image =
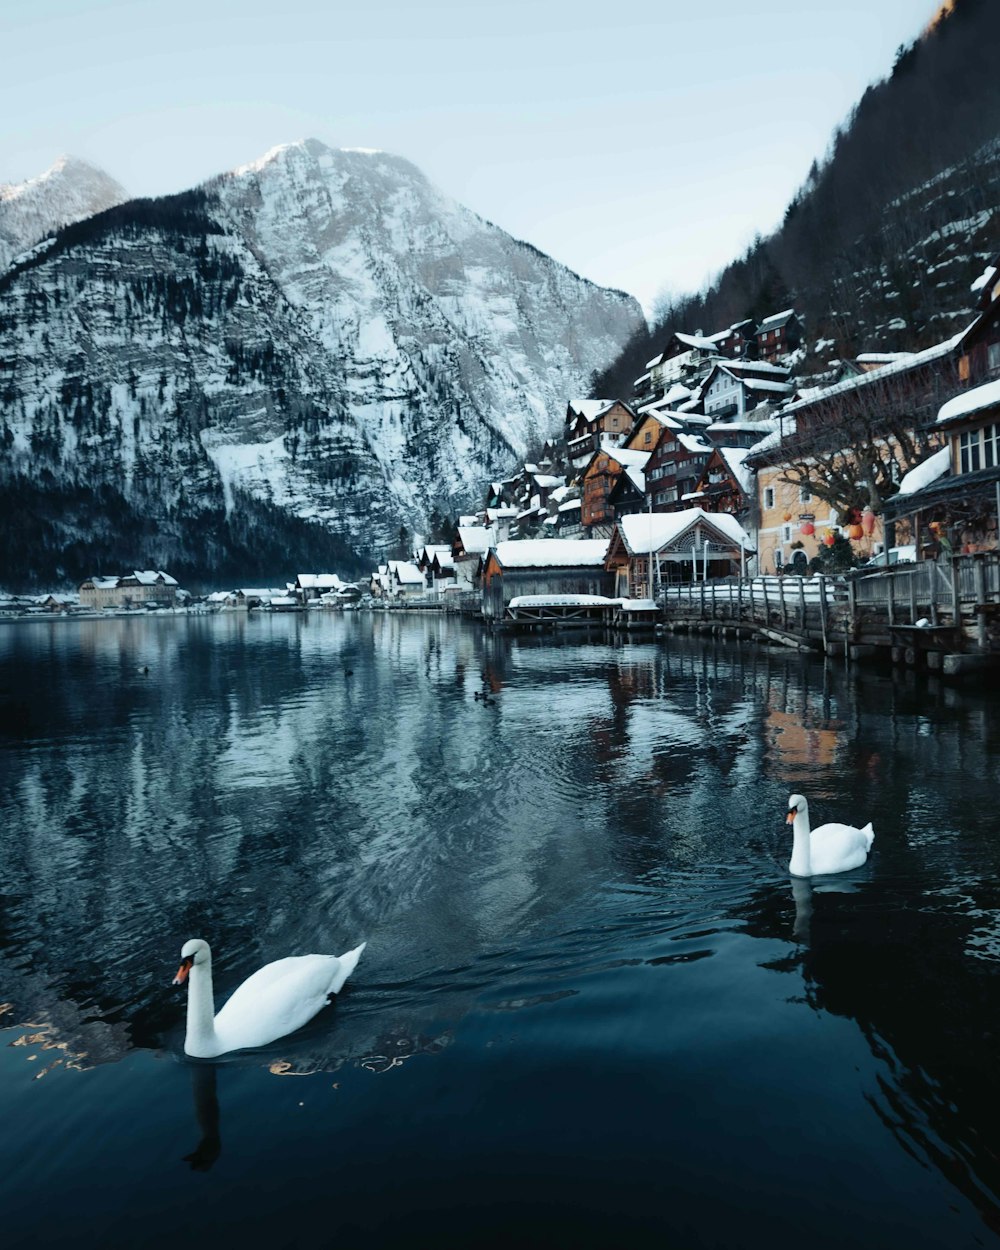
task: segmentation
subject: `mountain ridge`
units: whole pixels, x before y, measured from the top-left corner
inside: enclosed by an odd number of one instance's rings
[[[591,376],[645,319],[633,298],[597,287],[443,195],[404,157],[337,150],[310,139],[273,150],[264,157],[175,196],[125,202],[63,229],[0,278],[0,472],[37,521],[22,575],[74,577],[99,570],[86,564],[86,504],[67,519],[58,500],[94,495],[95,560],[150,563],[205,577],[223,568],[261,574],[235,529],[268,548],[286,523],[315,555],[356,563],[398,541],[400,527],[421,525],[433,509],[456,511],[475,501],[485,481],[507,468],[558,421],[567,394],[587,389]],[[127,516],[134,546],[114,552],[114,515]]]

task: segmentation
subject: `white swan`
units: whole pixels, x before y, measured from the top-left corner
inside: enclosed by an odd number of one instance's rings
[[[793,849],[789,867],[790,874],[797,877],[834,874],[849,871],[864,864],[875,836],[871,823],[862,828],[831,822],[810,831],[808,802],[804,796],[793,793],[789,798],[788,824],[793,824]]]
[[[366,943],[340,956],[312,955],[285,958],[266,964],[244,981],[215,1015],[210,947],[206,941],[192,938],[181,948],[182,963],[172,984],[181,985],[189,977],[185,1053],[193,1057],[212,1058],[233,1050],[261,1047],[304,1026],[338,993],[355,967]]]

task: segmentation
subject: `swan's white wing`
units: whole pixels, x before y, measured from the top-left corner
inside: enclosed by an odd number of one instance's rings
[[[282,959],[265,965],[240,985],[215,1017],[215,1033],[226,1051],[265,1045],[302,1027],[326,1005],[341,973],[341,961],[337,956],[309,955]]]
[[[874,835],[870,824],[863,829],[837,823],[828,823],[810,831],[810,868],[813,875],[833,874],[848,871],[861,866],[865,863]]]

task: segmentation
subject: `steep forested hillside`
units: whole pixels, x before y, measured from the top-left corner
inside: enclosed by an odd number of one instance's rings
[[[595,394],[628,394],[635,379],[672,329],[713,331],[748,316],[759,318],[792,305],[805,316],[810,350],[804,369],[819,373],[830,359],[868,350],[908,350],[930,345],[958,328],[973,315],[969,286],[1000,245],[1000,93],[997,89],[995,61],[1000,42],[1000,6],[993,0],[953,0],[913,45],[900,50],[890,76],[868,89],[788,207],[781,227],[768,238],[760,238],[703,292],[676,300],[659,318],[650,332],[637,332],[618,361],[595,379]]]

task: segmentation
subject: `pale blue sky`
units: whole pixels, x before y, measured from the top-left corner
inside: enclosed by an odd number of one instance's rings
[[[846,0],[824,9],[808,0],[639,0],[617,5],[604,0],[515,0],[489,7],[449,0],[327,0],[159,0],[0,0],[0,182],[17,182],[39,174],[62,152],[97,163],[138,196],[179,191],[297,138],[314,137],[335,146],[380,147],[413,160],[445,192],[595,281],[629,290],[649,306],[660,289],[691,290],[779,220],[792,193],[868,83],[890,71],[897,46],[916,38],[938,7],[937,0]]]

